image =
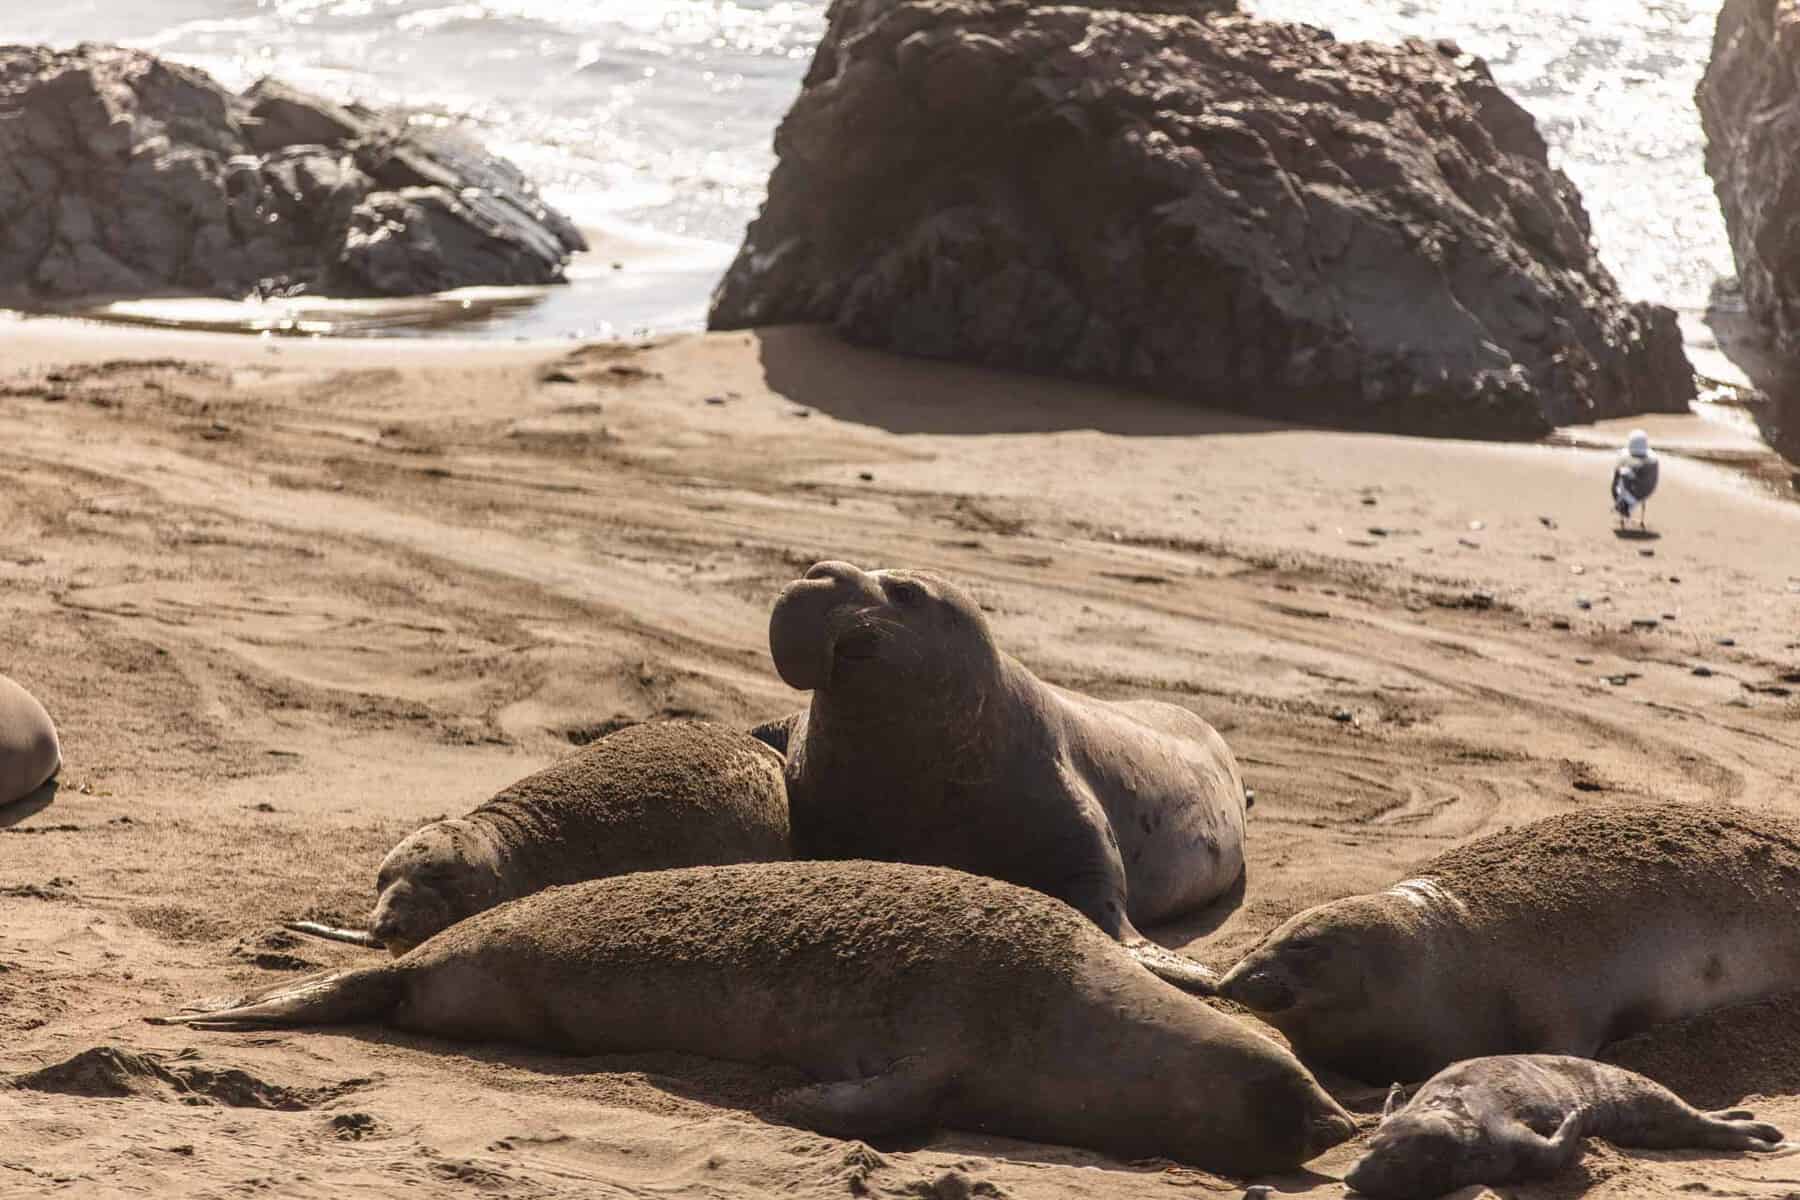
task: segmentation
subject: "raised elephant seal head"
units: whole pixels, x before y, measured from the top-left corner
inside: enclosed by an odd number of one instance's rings
[[[770,619],[770,650],[779,675],[792,687],[852,698],[859,695],[893,697],[897,685],[912,704],[966,681],[971,670],[990,670],[998,654],[981,608],[963,589],[937,575],[913,570],[866,571],[847,562],[821,562],[781,592]]]
[[[370,933],[398,957],[438,932],[504,899],[498,855],[486,831],[466,820],[458,818],[435,822],[420,828],[399,843],[381,863],[376,879],[377,901],[370,920]]]

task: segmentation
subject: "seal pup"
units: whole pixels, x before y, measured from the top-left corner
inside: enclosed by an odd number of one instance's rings
[[[1603,1045],[1655,1024],[1800,987],[1800,922],[1793,919],[1793,897],[1800,882],[1800,824],[1742,809],[1658,803],[1586,809],[1484,837],[1438,856],[1412,878],[1379,893],[1343,898],[1306,910],[1281,925],[1228,972],[1219,991],[1282,1030],[1303,1058],[1371,1083],[1422,1079],[1452,1062],[1494,1054],[1543,1052],[1591,1056]]]
[[[771,613],[769,646],[779,674],[792,687],[813,692],[809,708],[789,721],[759,727],[758,736],[788,747],[787,786],[796,853],[801,858],[862,858],[948,866],[1028,886],[1065,900],[1138,955],[1152,971],[1187,989],[1207,993],[1217,982],[1210,970],[1144,939],[1137,928],[1200,909],[1242,878],[1246,794],[1234,757],[1214,728],[1182,707],[1158,702],[1105,702],[1045,684],[998,647],[981,609],[963,589],[936,575],[910,570],[866,571],[844,562],[822,562],[783,590]]]
[[[746,733],[705,721],[666,721],[628,726],[511,785],[465,816],[432,823],[410,834],[387,855],[376,873],[377,898],[368,936],[398,955],[473,914],[546,887],[632,871],[790,858],[788,819],[780,755]],[[308,926],[301,930],[327,936],[339,932]]]
[[[0,805],[10,804],[33,793],[56,775],[62,764],[59,740],[52,719],[39,701],[12,679],[0,674]]]
[[[1584,1137],[1599,1136],[1618,1146],[1660,1149],[1775,1150],[1784,1142],[1783,1132],[1738,1109],[1703,1114],[1655,1081],[1619,1067],[1580,1058],[1552,1055],[1505,1055],[1460,1062],[1433,1076],[1402,1108],[1399,1085],[1395,1085],[1367,1153],[1344,1179],[1355,1191],[1384,1200],[1422,1200],[1474,1184],[1499,1185],[1552,1175],[1572,1166],[1581,1156]]]
[[[324,973],[266,991],[231,1009],[152,1020],[224,1029],[369,1021],[455,1039],[504,1041],[576,1055],[661,1050],[798,1069],[817,1081],[779,1096],[776,1107],[788,1119],[833,1135],[865,1138],[942,1125],[1093,1148],[1127,1158],[1164,1156],[1218,1171],[1252,1173],[1287,1169],[1348,1138],[1355,1124],[1287,1049],[1149,975],[1108,938],[1066,905],[1031,890],[942,868],[837,861],[752,864],[638,873],[546,890],[464,920],[400,958],[367,968]]]

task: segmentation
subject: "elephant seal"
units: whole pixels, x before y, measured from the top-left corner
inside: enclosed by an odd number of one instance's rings
[[[1242,879],[1246,794],[1232,753],[1210,724],[1179,706],[1156,702],[1106,702],[1048,685],[999,648],[979,607],[959,586],[921,571],[865,571],[844,562],[823,562],[783,590],[770,617],[770,647],[777,670],[789,686],[813,692],[808,709],[788,721],[759,728],[758,736],[788,747],[786,779],[796,854],[803,858],[860,858],[947,866],[1028,886],[1069,902],[1168,981],[1197,992],[1211,991],[1217,977],[1200,965],[1145,940],[1137,928],[1202,908]]]
[[[379,866],[369,935],[397,955],[472,914],[546,887],[627,872],[687,866],[787,859],[790,855],[781,757],[749,734],[707,722],[671,721],[629,726],[508,787],[465,816],[427,824],[400,842]]]
[[[1542,1052],[1592,1056],[1602,1045],[1655,1024],[1800,987],[1800,922],[1792,918],[1800,883],[1800,824],[1741,809],[1658,803],[1588,809],[1493,834],[1447,852],[1384,892],[1340,899],[1306,910],[1281,925],[1227,973],[1219,991],[1282,1030],[1303,1058],[1372,1083],[1422,1079],[1454,1061],[1496,1054]]]
[[[1615,1066],[1574,1057],[1551,1055],[1506,1055],[1463,1061],[1433,1076],[1403,1107],[1396,1084],[1367,1153],[1344,1179],[1355,1191],[1384,1200],[1425,1200],[1472,1184],[1499,1185],[1557,1174],[1579,1160],[1585,1136],[1599,1136],[1618,1146],[1661,1149],[1774,1150],[1785,1140],[1781,1131],[1738,1109],[1704,1114],[1648,1078]]]
[[[0,675],[0,805],[10,804],[34,792],[57,774],[61,766],[60,744],[54,724],[43,706],[20,685],[6,676]]]
[[[1126,1158],[1164,1156],[1234,1174],[1287,1169],[1348,1138],[1355,1124],[1294,1057],[1270,1039],[1156,979],[1072,909],[1032,890],[941,868],[866,862],[787,862],[645,872],[550,889],[474,916],[397,959],[361,969],[326,973],[271,989],[227,1010],[153,1019],[218,1029],[369,1021],[456,1039],[504,1041],[575,1054],[662,1050],[799,1069],[817,1082],[782,1095],[776,1105],[789,1120],[835,1135],[864,1138],[941,1125],[1096,1148]]]

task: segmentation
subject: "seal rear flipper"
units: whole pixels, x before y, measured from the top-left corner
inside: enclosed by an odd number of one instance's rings
[[[930,1066],[923,1057],[913,1056],[899,1060],[883,1072],[856,1079],[799,1087],[783,1093],[777,1100],[778,1111],[792,1121],[831,1136],[862,1139],[887,1136],[934,1126],[939,1103],[948,1083],[943,1072]]]
[[[230,1030],[274,1026],[351,1023],[380,1020],[392,1012],[400,998],[404,975],[388,964],[376,967],[323,973],[254,994],[235,1006],[217,1010],[145,1018],[151,1024],[186,1025],[194,1028]]]
[[[1786,1140],[1782,1131],[1775,1126],[1755,1120],[1754,1113],[1744,1110],[1722,1110],[1701,1115],[1707,1126],[1699,1142],[1709,1148],[1729,1150],[1772,1150],[1783,1147]]]
[[[763,722],[750,728],[750,735],[773,749],[786,758],[789,753],[789,748],[793,733],[799,722],[806,712],[802,710],[781,718]]]
[[[1139,963],[1157,977],[1190,994],[1202,996],[1218,995],[1219,977],[1217,973],[1197,962],[1148,940],[1126,943],[1125,948]]]

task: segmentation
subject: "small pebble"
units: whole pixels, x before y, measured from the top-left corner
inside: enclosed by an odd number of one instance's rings
[[[1703,678],[1709,678],[1714,676],[1715,672],[1711,668],[1704,666],[1697,666],[1692,669],[1692,675]]]
[[[1365,506],[1376,506],[1378,502],[1377,498],[1373,496],[1362,496],[1361,503]]]
[[[1573,564],[1570,569],[1571,574],[1579,576],[1585,574],[1585,567],[1580,564]]]
[[[1645,618],[1634,618],[1631,623],[1633,628],[1644,629],[1654,629],[1658,627],[1660,622],[1655,618]]]
[[[872,472],[864,471],[859,473],[859,479],[865,482],[872,482],[875,477]]]
[[[1680,584],[1682,581],[1681,577],[1677,576],[1668,576],[1668,582],[1672,584]]]
[[[1480,549],[1482,545],[1478,542],[1468,538],[1459,538],[1458,541],[1462,546],[1473,549]]]
[[[1371,536],[1382,537],[1388,537],[1391,531],[1385,527],[1376,526],[1367,528],[1367,531]]]
[[[1664,612],[1661,618],[1665,621],[1676,621],[1678,618],[1678,614],[1671,612]]]
[[[1592,657],[1576,657],[1573,661],[1579,665],[1593,665],[1595,661]]]
[[[1552,620],[1551,626],[1554,630],[1563,631],[1569,631],[1572,627],[1571,622],[1565,618],[1557,618]]]
[[[1592,601],[1586,598],[1577,598],[1574,605],[1581,610],[1591,610],[1593,606]]]
[[[1640,556],[1648,558],[1655,556],[1655,550],[1651,548],[1641,548],[1639,551]]]
[[[1350,710],[1344,709],[1338,709],[1332,713],[1332,719],[1337,722],[1342,723],[1351,723],[1354,719],[1354,715]]]
[[[1724,647],[1735,647],[1737,644],[1734,638],[1728,637],[1724,637],[1717,640],[1717,645]]]
[[[1481,531],[1485,529],[1485,523],[1480,520],[1473,520],[1469,522],[1468,528],[1472,531]]]
[[[1496,597],[1491,593],[1482,591],[1472,592],[1469,598],[1473,607],[1484,610],[1493,608],[1496,603]]]
[[[715,395],[713,396],[707,396],[704,401],[707,405],[719,406],[726,404],[726,397]]]
[[[1553,530],[1557,528],[1557,523],[1554,518],[1547,516],[1540,516],[1538,519],[1543,526]]]

